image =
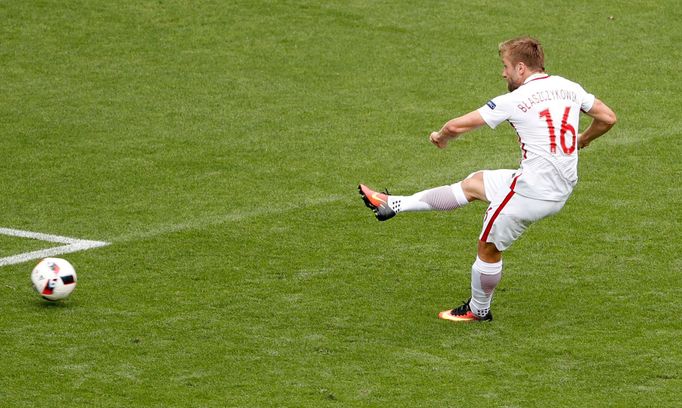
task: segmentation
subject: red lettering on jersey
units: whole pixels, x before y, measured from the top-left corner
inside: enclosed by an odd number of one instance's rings
[[[559,138],[560,137],[562,150],[566,155],[570,155],[576,150],[576,132],[574,127],[567,122],[571,107],[567,106],[564,111],[562,119]],[[552,154],[556,154],[556,137],[555,130],[549,109],[545,109],[539,113],[540,117],[544,117],[547,123],[549,133],[550,145],[550,151]],[[572,133],[572,143],[570,147],[566,145],[566,133],[568,132]]]
[[[545,109],[539,113],[539,117],[544,117],[547,123],[549,133],[550,145],[550,152],[555,155],[556,151],[556,137],[555,130],[549,109]]]

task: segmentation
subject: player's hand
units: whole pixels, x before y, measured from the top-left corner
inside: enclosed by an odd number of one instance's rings
[[[435,145],[440,149],[444,149],[446,147],[449,140],[443,136],[440,132],[432,132],[429,138],[431,143]]]
[[[584,148],[588,146],[589,144],[589,142],[585,142],[583,139],[583,135],[584,134],[580,133],[577,138],[578,144],[578,148],[579,150]]]

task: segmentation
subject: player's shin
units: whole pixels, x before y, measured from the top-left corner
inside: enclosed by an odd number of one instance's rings
[[[500,281],[502,276],[502,261],[495,263],[489,263],[482,261],[478,256],[472,267],[471,282],[472,297],[469,305],[472,312],[479,317],[484,317],[490,310],[490,306],[494,290]]]
[[[463,206],[469,203],[465,195],[461,186],[461,182],[452,185],[444,186],[422,191],[410,196],[390,196],[389,200],[392,207],[396,209],[396,212],[415,211],[452,210]]]

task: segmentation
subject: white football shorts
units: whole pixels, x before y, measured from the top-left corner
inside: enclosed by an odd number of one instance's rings
[[[514,192],[514,186],[518,177],[517,170],[483,170],[484,185],[486,197],[490,203],[484,217],[480,240],[493,243],[499,251],[504,251],[534,222],[558,212],[564,205],[566,201],[548,201],[529,198]]]

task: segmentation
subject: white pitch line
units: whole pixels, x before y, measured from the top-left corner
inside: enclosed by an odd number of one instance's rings
[[[11,256],[0,258],[0,266],[22,263],[27,261],[76,252],[109,245],[109,242],[87,240],[55,235],[41,233],[0,227],[0,234],[9,236],[33,239],[43,241],[67,244],[67,245],[58,246]]]
[[[243,211],[212,216],[196,219],[187,222],[162,225],[149,230],[134,231],[115,238],[113,242],[125,242],[148,239],[159,236],[183,231],[199,229],[229,222],[234,222],[249,218],[265,215],[272,215],[309,207],[328,204],[345,199],[343,196],[328,196],[323,198],[303,200],[299,202],[293,202],[277,207],[258,207],[250,211]],[[0,227],[0,234],[17,237],[34,239],[43,241],[67,244],[68,245],[59,246],[11,256],[0,258],[0,267],[42,258],[70,253],[110,245],[111,242],[84,240],[75,238],[27,231],[5,228]]]
[[[0,227],[0,234],[10,236],[33,239],[44,241],[60,243],[69,244],[77,243],[83,241],[79,239],[69,237],[47,234],[36,232],[6,228]]]

